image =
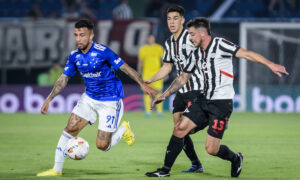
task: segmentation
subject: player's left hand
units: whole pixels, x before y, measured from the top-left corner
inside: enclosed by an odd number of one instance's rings
[[[282,77],[282,74],[289,75],[289,74],[286,70],[284,66],[278,64],[272,63],[273,64],[269,65],[269,67],[272,71],[272,72],[276,74],[280,77]]]
[[[161,96],[159,97],[152,102],[151,109],[152,110],[156,104],[158,104],[165,100],[165,97],[163,96]]]
[[[141,86],[141,87],[144,92],[153,98],[158,94],[158,91],[155,90],[150,87],[145,83]]]

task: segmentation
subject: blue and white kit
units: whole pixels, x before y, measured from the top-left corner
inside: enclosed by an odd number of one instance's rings
[[[75,75],[78,70],[84,80],[86,91],[82,95],[80,100],[74,108],[72,112],[77,115],[89,121],[90,124],[94,123],[99,116],[99,129],[108,132],[114,132],[117,128],[123,114],[123,106],[122,99],[124,95],[122,84],[119,78],[115,75],[115,71],[119,69],[125,62],[109,48],[106,46],[93,42],[91,47],[86,53],[82,53],[79,49],[72,51],[65,66],[63,73],[64,74],[71,77]]]

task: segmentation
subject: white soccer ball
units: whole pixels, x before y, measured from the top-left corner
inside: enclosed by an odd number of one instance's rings
[[[69,140],[65,150],[65,155],[72,159],[76,160],[80,160],[85,158],[88,154],[89,150],[89,146],[88,142],[84,139],[80,137],[75,137]]]

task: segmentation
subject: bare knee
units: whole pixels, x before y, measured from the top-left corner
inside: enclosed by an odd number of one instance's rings
[[[179,125],[175,127],[174,126],[174,130],[173,134],[177,137],[181,138],[185,137],[187,133],[186,132],[186,127],[182,126],[183,125]]]
[[[106,151],[108,148],[110,144],[109,142],[105,141],[97,141],[96,143],[96,147],[101,150],[104,151]]]
[[[217,154],[219,150],[219,148],[213,147],[215,146],[207,145],[206,143],[205,148],[208,154],[213,155],[217,155]]]

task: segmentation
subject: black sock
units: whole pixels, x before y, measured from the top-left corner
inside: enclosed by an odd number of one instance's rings
[[[183,138],[179,138],[173,135],[172,136],[170,140],[169,144],[167,148],[164,163],[164,169],[168,169],[170,170],[175,161],[177,157],[180,153],[183,147],[184,140]]]
[[[198,158],[194,148],[193,142],[190,136],[188,135],[187,134],[184,138],[184,144],[183,149],[185,152],[188,158],[189,158],[193,165],[199,165],[201,164],[199,159]]]
[[[220,145],[220,147],[219,152],[215,155],[225,160],[231,161],[232,162],[236,159],[237,155],[233,152],[225,145]]]

